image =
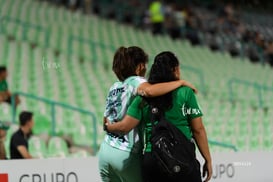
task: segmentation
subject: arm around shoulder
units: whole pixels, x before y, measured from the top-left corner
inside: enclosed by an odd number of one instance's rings
[[[109,122],[106,123],[106,130],[111,133],[122,134],[123,134],[123,135],[128,133],[139,124],[139,120],[132,117],[128,115],[126,115],[121,121],[113,123],[112,124]]]
[[[147,82],[141,84],[138,88],[138,94],[147,97],[155,97],[163,95],[168,93],[180,87],[181,86],[187,86],[191,88],[196,91],[196,89],[193,85],[188,82],[184,80],[176,80],[178,81],[165,82],[163,83],[151,84]]]

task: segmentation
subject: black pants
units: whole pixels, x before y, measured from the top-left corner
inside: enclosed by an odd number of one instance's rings
[[[157,166],[156,163],[157,163],[152,156],[151,153],[145,153],[143,159],[142,165],[144,182],[201,182],[201,175],[200,168],[200,164],[196,159],[196,166],[190,175],[186,176],[182,176],[175,179],[169,179],[171,178],[164,174],[163,174]]]
[[[153,23],[152,26],[152,32],[154,35],[158,34],[162,34],[163,32],[163,23]]]

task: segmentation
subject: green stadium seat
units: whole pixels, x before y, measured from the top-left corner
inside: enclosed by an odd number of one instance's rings
[[[58,137],[51,137],[48,142],[48,156],[53,157],[58,157],[63,158],[69,155],[69,151],[68,147],[66,143],[62,138]]]
[[[73,142],[77,145],[83,146],[87,146],[92,147],[93,143],[92,136],[92,132],[93,134],[92,128],[88,128],[84,125],[80,123],[77,123],[77,126],[72,135],[73,139]]]
[[[34,134],[50,134],[51,130],[51,119],[48,119],[50,118],[44,115],[38,114],[40,113],[35,113],[33,118],[35,123],[34,125],[34,129],[33,130]]]
[[[33,136],[29,139],[28,144],[29,142],[29,151],[32,156],[36,158],[43,158],[47,157],[47,150],[45,141],[40,138],[37,136]]]

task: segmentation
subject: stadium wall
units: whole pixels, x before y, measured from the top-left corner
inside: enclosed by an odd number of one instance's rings
[[[89,157],[87,158],[75,158],[53,159],[18,160],[2,161],[0,163],[0,181],[3,182],[99,182],[100,180],[98,168],[98,157]],[[213,176],[211,180],[213,182],[258,182],[273,182],[273,175],[272,171],[273,167],[273,152],[230,152],[226,153],[212,153],[213,161]],[[198,155],[199,160],[203,163],[199,154]]]

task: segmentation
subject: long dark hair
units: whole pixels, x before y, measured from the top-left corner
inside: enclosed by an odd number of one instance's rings
[[[177,58],[173,53],[168,51],[165,51],[160,53],[155,57],[154,62],[151,68],[148,80],[149,83],[154,84],[158,83],[174,81],[178,79],[175,75],[175,69],[179,66],[179,62]],[[147,98],[145,99],[149,104],[157,107],[164,111],[171,108],[172,106],[172,92],[171,92],[161,96],[153,98]]]
[[[139,47],[135,46],[132,46],[127,48],[125,47],[120,47],[116,52],[114,56],[113,62],[112,69],[120,81],[124,81],[126,79],[131,76],[135,76],[136,74],[136,70],[138,65],[142,63],[146,64],[148,61],[148,56],[144,51],[144,50]]]

